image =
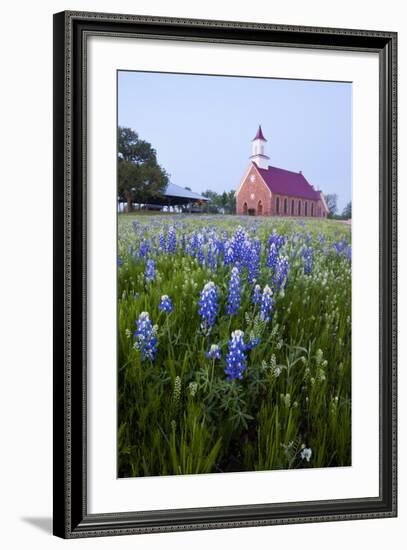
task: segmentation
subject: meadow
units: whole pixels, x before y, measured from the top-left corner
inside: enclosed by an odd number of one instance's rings
[[[344,466],[351,464],[351,227],[334,221],[311,219],[305,220],[212,215],[120,214],[118,218],[118,476],[122,477]]]

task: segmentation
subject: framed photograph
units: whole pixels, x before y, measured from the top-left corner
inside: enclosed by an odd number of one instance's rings
[[[396,377],[396,74],[396,33],[93,13],[65,12],[54,15],[54,535],[66,538],[390,517],[397,514]]]

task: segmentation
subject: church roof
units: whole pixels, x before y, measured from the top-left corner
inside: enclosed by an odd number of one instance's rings
[[[259,125],[257,132],[255,136],[252,141],[254,141],[258,139],[260,139],[266,142],[267,141],[264,136],[262,130],[261,125]]]
[[[274,193],[296,197],[311,200],[319,200],[321,197],[321,193],[315,190],[302,174],[271,166],[266,169],[261,169],[254,163],[256,167],[269,189]]]

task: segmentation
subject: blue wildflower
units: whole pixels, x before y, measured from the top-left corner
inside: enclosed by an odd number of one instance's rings
[[[228,288],[229,290],[227,304],[227,315],[237,314],[238,310],[240,306],[240,279],[238,267],[234,267],[232,270]]]
[[[165,241],[165,237],[163,231],[160,231],[159,236],[159,247],[160,251],[165,251],[166,247]]]
[[[213,282],[208,282],[204,287],[200,294],[199,307],[199,313],[202,319],[201,324],[201,328],[206,331],[209,331],[215,322],[218,309],[218,301],[217,288]]]
[[[284,287],[286,286],[286,282],[288,271],[289,264],[287,258],[284,256],[278,258],[276,263],[274,272],[273,281],[276,284],[278,291],[284,283]]]
[[[176,249],[177,242],[176,235],[176,231],[173,225],[169,229],[168,233],[167,242],[167,251],[170,253],[175,253]]]
[[[156,276],[155,265],[155,261],[151,259],[148,259],[146,263],[145,276],[145,280],[148,282],[154,281]]]
[[[260,285],[256,284],[254,288],[253,294],[252,297],[252,303],[256,305],[257,305],[260,303],[261,299],[261,289]]]
[[[304,273],[306,274],[310,274],[312,270],[313,264],[313,252],[312,248],[308,247],[309,248],[304,248],[302,251],[302,255],[304,262]]]
[[[147,241],[144,240],[140,242],[139,253],[140,258],[148,257],[147,256],[150,250],[150,243]]]
[[[260,315],[261,320],[265,321],[269,321],[271,318],[271,313],[273,308],[274,302],[272,296],[273,294],[271,288],[267,285],[263,288],[263,293],[261,298]]]
[[[212,344],[210,348],[209,352],[206,353],[206,357],[212,359],[220,359],[221,357],[220,349],[219,345],[215,344]]]
[[[171,313],[173,310],[173,305],[172,301],[169,297],[168,295],[164,295],[162,296],[161,297],[161,301],[158,307],[159,307],[160,310],[166,313]]]
[[[254,337],[253,333],[252,335],[251,333],[249,342],[246,346],[246,350],[250,350],[257,346],[260,342],[260,338],[258,337]]]
[[[280,249],[284,244],[285,244],[286,240],[285,236],[277,234],[275,230],[274,230],[272,234],[270,236],[268,240],[268,245],[274,244],[277,251],[278,253]]]
[[[343,241],[336,242],[333,244],[333,248],[335,249],[338,255],[342,255],[347,245],[346,240],[341,240]]]
[[[270,245],[270,246],[266,263],[266,266],[270,268],[275,268],[277,262],[278,256],[278,250],[274,241]]]
[[[352,247],[353,246],[349,245],[346,250],[346,259],[349,261],[351,261],[352,257]]]
[[[226,365],[225,372],[228,380],[239,379],[240,381],[243,377],[243,373],[246,368],[246,346],[244,343],[244,334],[242,330],[237,330],[231,333],[231,339],[228,343],[229,350],[226,356]]]
[[[227,243],[225,248],[224,259],[224,264],[227,265],[232,264],[234,261],[234,252],[232,247]]]
[[[261,244],[260,240],[256,238],[251,244],[249,251],[246,257],[246,264],[248,271],[248,279],[251,284],[255,283],[258,277],[260,266],[260,262]]]
[[[119,268],[122,267],[123,263],[123,260],[121,256],[119,255],[117,259],[117,264]]]
[[[133,347],[137,350],[141,352],[143,361],[147,359],[153,361],[158,348],[158,344],[156,336],[157,328],[152,325],[148,312],[142,312],[136,322],[137,326],[137,329],[134,333],[135,342]]]

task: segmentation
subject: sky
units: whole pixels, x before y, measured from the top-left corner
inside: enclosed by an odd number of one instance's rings
[[[195,75],[118,71],[118,125],[133,128],[141,139],[150,142],[157,153],[158,162],[170,175],[171,182],[199,193],[209,189],[219,193],[236,189],[248,166],[252,140],[260,123],[267,141],[265,153],[270,157],[269,164],[292,171],[302,171],[309,183],[326,194],[337,193],[339,213],[351,199],[352,107],[352,83],[347,83],[225,76]]]

